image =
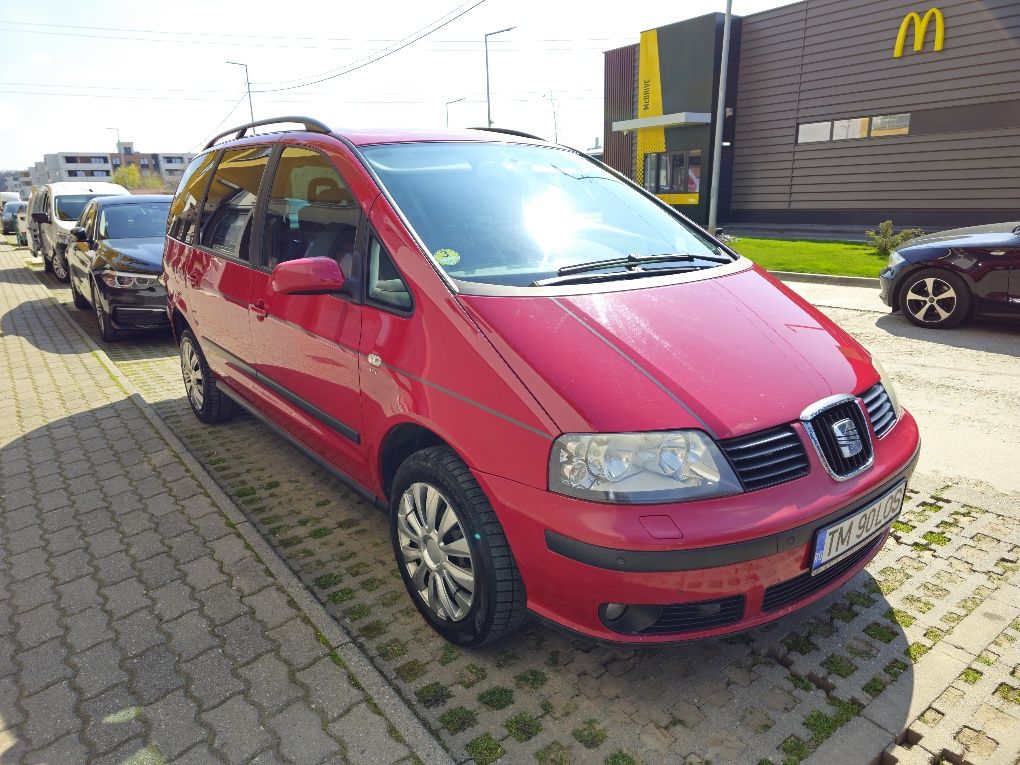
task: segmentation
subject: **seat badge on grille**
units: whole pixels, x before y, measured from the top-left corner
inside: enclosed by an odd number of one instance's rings
[[[855,425],[851,419],[847,418],[834,423],[831,427],[837,443],[844,458],[851,458],[860,453],[863,449],[863,445],[862,440]]]

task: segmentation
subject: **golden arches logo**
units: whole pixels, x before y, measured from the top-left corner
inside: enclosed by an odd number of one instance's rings
[[[913,26],[914,36],[913,50],[918,53],[923,49],[928,25],[931,20],[935,18],[935,38],[934,51],[942,51],[944,44],[945,24],[942,12],[937,8],[932,7],[924,14],[923,19],[917,12],[911,12],[906,15],[901,23],[894,48],[894,58],[902,57],[908,30]]]

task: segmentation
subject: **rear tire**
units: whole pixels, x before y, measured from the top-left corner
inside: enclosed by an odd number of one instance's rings
[[[525,588],[509,545],[490,502],[464,462],[448,447],[437,445],[412,454],[396,472],[390,496],[391,539],[397,564],[409,594],[425,620],[445,639],[459,646],[474,647],[497,642],[520,627],[527,617]]]
[[[181,332],[180,345],[180,357],[186,395],[193,411],[200,421],[210,424],[228,420],[234,415],[235,403],[220,391],[195,336],[189,328]]]
[[[899,306],[904,316],[912,323],[921,327],[936,329],[947,329],[957,326],[970,316],[972,305],[972,296],[965,282],[958,276],[952,272],[937,268],[927,268],[909,274],[900,286],[899,297]]]
[[[51,262],[51,268],[56,278],[60,281],[66,283],[69,281],[69,268],[66,256],[63,250],[58,250],[54,255]]]

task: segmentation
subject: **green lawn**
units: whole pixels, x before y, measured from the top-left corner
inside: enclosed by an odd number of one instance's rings
[[[879,256],[870,245],[846,242],[799,241],[748,238],[740,238],[729,244],[733,249],[768,270],[871,277],[876,277],[887,261]]]

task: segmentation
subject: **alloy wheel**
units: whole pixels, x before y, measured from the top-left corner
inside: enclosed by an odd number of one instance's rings
[[[65,256],[59,252],[53,254],[52,261],[54,274],[60,281],[66,281],[68,277],[68,273]]]
[[[946,281],[937,277],[927,277],[917,281],[910,287],[905,296],[906,308],[919,322],[933,324],[944,322],[954,313],[958,304],[958,297],[955,289]]]
[[[181,366],[186,392],[193,407],[197,412],[202,409],[204,398],[204,376],[200,356],[190,341],[186,339],[181,343]]]
[[[436,617],[443,620],[460,621],[466,617],[473,603],[475,594],[475,566],[461,520],[452,504],[438,489],[430,484],[419,482],[411,485],[402,495],[398,510],[397,527],[400,550],[405,568],[419,596]]]

